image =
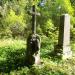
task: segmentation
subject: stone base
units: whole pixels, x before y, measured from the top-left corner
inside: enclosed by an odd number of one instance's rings
[[[62,59],[68,59],[72,58],[72,52],[70,46],[63,46],[63,52]]]
[[[33,55],[29,52],[27,53],[25,61],[26,66],[33,65],[33,64],[40,65],[41,64],[40,55],[39,51],[33,54]]]
[[[58,58],[64,59],[68,59],[72,58],[72,52],[70,46],[63,46],[63,47],[59,45],[56,45],[54,49],[55,56]]]
[[[34,60],[35,58],[34,64],[39,65],[41,63],[40,58],[40,51],[39,53],[35,53],[34,56]]]

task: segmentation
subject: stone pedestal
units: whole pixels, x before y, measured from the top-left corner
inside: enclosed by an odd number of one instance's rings
[[[57,51],[57,55],[62,55],[60,56],[64,59],[71,58],[72,56],[72,52],[70,46],[70,16],[67,14],[65,14],[60,17],[60,21],[59,32],[58,43],[57,48],[56,46],[55,51]]]
[[[62,58],[64,59],[71,58],[72,57],[72,53],[71,48],[70,46],[63,46],[63,54]]]
[[[30,34],[27,40],[27,46],[26,59],[26,64],[29,65],[38,64],[36,65],[40,64],[40,37],[36,34]]]

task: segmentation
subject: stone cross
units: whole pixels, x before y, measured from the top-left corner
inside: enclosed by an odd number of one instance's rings
[[[28,36],[27,43],[27,47],[26,58],[26,62],[27,66],[35,64],[40,64],[40,38],[38,34],[36,34],[36,15],[38,15],[40,14],[36,12],[36,9],[34,4],[32,7],[32,11],[28,12],[32,15],[32,33]]]
[[[36,34],[36,16],[41,14],[39,13],[37,13],[36,10],[36,6],[34,4],[32,7],[32,11],[29,11],[29,12],[32,16],[32,33],[35,34]]]
[[[60,56],[64,59],[73,57],[72,56],[72,52],[70,46],[70,16],[67,14],[65,14],[61,16],[60,19],[59,33],[58,41],[58,45],[56,46],[55,51],[58,53],[56,54]]]

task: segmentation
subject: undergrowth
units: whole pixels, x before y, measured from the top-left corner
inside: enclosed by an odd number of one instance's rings
[[[0,75],[75,75],[75,57],[74,57],[71,59],[63,60],[59,60],[54,58],[55,60],[52,59],[49,54],[53,49],[53,41],[49,41],[49,39],[45,40],[47,39],[43,38],[44,41],[41,41],[41,51],[40,49],[41,55],[41,62],[43,62],[39,65],[35,65],[35,64],[30,68],[26,67],[24,62],[25,58],[26,45],[26,41],[22,40],[14,40],[10,39],[6,40],[0,40]]]

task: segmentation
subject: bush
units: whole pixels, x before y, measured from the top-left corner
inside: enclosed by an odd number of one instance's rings
[[[12,40],[8,39],[10,40],[1,40],[0,43],[0,71],[4,71],[8,72],[12,69],[17,69],[18,66],[23,66],[24,64],[25,56],[26,42],[21,40]]]
[[[68,60],[64,61],[62,61],[58,62],[54,61],[49,60],[51,59],[46,58],[42,59],[43,63],[44,64],[38,65],[34,65],[30,68],[26,67],[18,68],[18,70],[11,71],[9,74],[12,75],[75,75],[75,74],[74,70],[75,72],[75,66],[74,68],[75,62],[75,60],[73,59]]]
[[[0,74],[9,75],[7,74],[12,75],[75,75],[75,65],[74,67],[75,63],[75,57],[71,58],[73,59],[63,60],[65,61],[59,60],[54,60],[49,58],[51,57],[47,54],[50,52],[50,49],[53,49],[53,44],[52,46],[53,41],[50,41],[49,43],[49,38],[44,36],[41,37],[43,37],[42,40],[41,56],[42,57],[41,60],[42,64],[40,65],[31,65],[33,66],[29,68],[25,66],[24,59],[25,61],[25,56],[26,42],[21,40],[10,40],[12,39],[4,40],[0,40],[0,72],[1,72]],[[46,48],[47,43],[48,45]]]
[[[49,40],[52,39],[47,37],[47,36],[42,35],[41,38],[41,51],[40,49],[41,53],[41,57],[44,57],[42,58],[46,57],[50,57],[48,54],[52,51],[54,50],[54,45],[53,47],[54,41],[55,40]]]

